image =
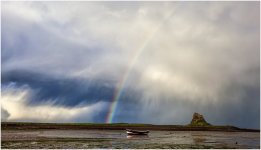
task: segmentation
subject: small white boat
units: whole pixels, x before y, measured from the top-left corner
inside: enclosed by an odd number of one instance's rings
[[[150,130],[142,131],[136,130],[126,129],[126,133],[129,135],[148,135],[149,131]]]

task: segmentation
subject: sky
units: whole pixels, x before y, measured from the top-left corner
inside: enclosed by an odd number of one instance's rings
[[[245,128],[260,128],[260,42],[260,2],[133,2],[17,2],[10,2],[4,1],[2,5],[1,12],[1,121],[51,122],[86,122],[109,123],[123,122],[131,123],[170,124],[184,125],[190,123],[193,113],[197,112],[203,115],[208,122],[215,125],[232,125]]]

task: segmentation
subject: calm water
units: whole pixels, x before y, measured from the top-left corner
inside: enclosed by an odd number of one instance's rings
[[[260,132],[229,132],[191,131],[151,131],[148,136],[129,136],[122,130],[116,130],[118,131],[110,130],[44,130],[40,131],[2,131],[2,148],[260,148]]]

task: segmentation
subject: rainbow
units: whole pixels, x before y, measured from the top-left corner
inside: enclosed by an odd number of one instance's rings
[[[165,17],[164,17],[163,21],[162,21],[157,25],[155,29],[148,37],[143,43],[139,49],[135,52],[133,58],[130,60],[129,64],[130,64],[127,68],[124,74],[124,75],[120,81],[121,82],[118,82],[116,89],[114,93],[113,99],[109,108],[108,115],[107,113],[106,119],[106,123],[111,123],[113,122],[113,118],[115,114],[118,102],[119,102],[121,95],[123,91],[123,89],[125,85],[128,80],[129,76],[137,61],[142,52],[146,49],[146,47],[149,43],[155,36],[155,35],[161,27],[165,22],[167,20],[172,16],[173,12],[173,10]]]

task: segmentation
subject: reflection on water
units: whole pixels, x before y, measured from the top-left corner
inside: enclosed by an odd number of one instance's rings
[[[148,140],[149,136],[147,135],[127,135],[126,137],[129,139],[146,139],[147,138]]]
[[[196,145],[197,144],[206,142],[206,138],[193,138],[193,139]]]

